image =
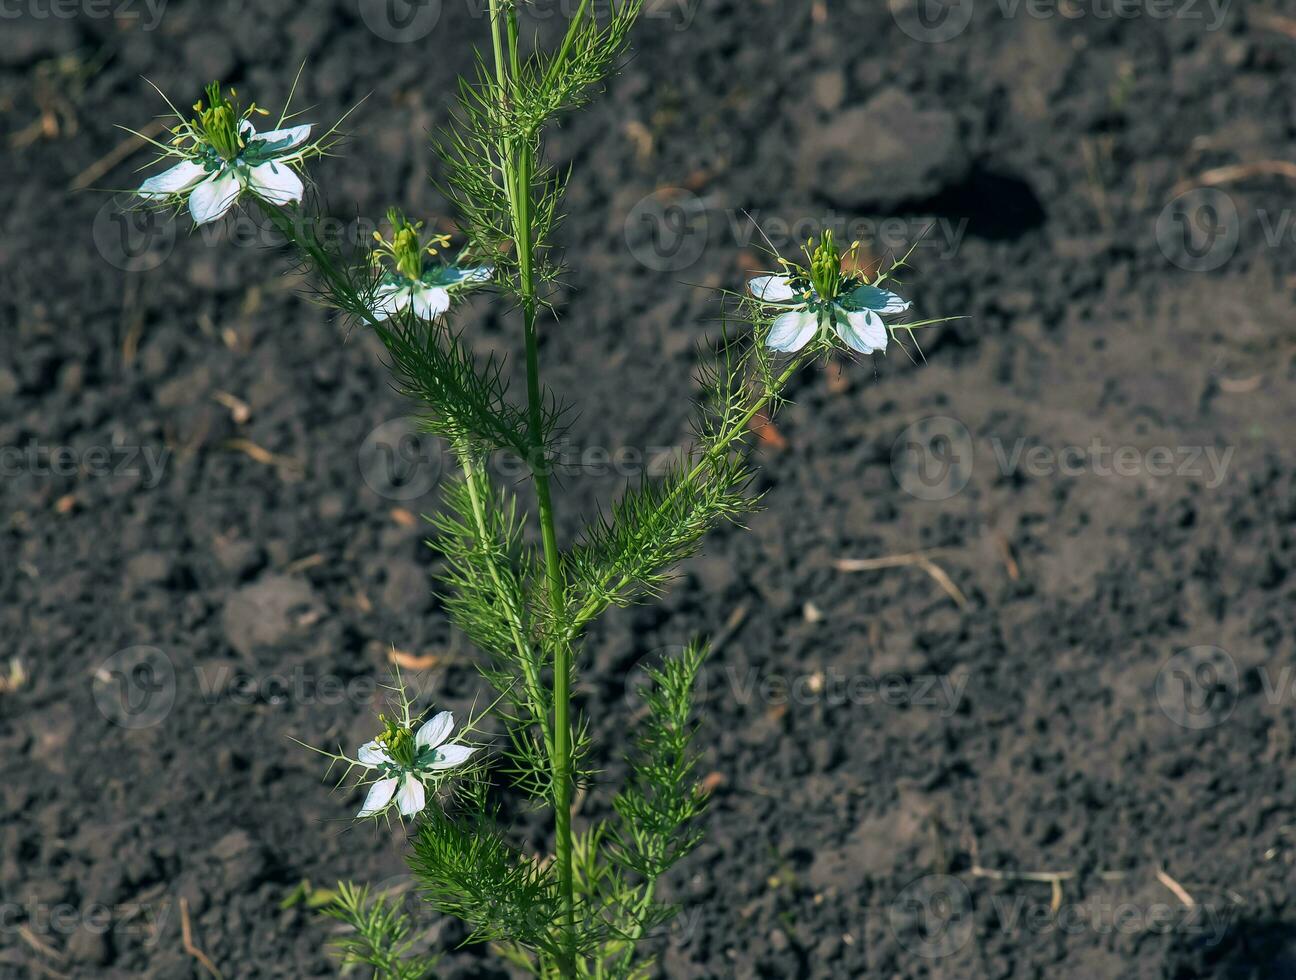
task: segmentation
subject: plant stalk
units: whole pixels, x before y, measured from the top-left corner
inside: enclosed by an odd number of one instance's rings
[[[528,462],[536,491],[544,560],[547,597],[556,622],[560,622],[565,608],[563,576],[557,538],[543,423],[543,390],[541,386],[537,321],[538,305],[533,233],[532,199],[536,146],[527,140],[501,140],[500,155],[512,213],[519,274],[519,293],[522,300],[531,453]],[[559,880],[564,951],[557,965],[563,977],[575,976],[575,956],[572,948],[575,929],[573,846],[571,807],[573,790],[570,710],[571,644],[560,634],[553,651],[553,727],[550,763],[553,789],[555,863]],[[501,32],[500,0],[490,0],[490,15],[496,72],[501,88],[501,98],[505,100],[520,71],[516,10],[509,8],[506,30],[507,64]]]

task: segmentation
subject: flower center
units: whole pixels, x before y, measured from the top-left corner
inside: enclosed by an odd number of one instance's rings
[[[247,146],[244,134],[246,120],[253,114],[266,115],[266,111],[253,105],[242,111],[235,100],[237,94],[232,89],[227,93],[223,93],[219,82],[213,82],[205,89],[205,99],[200,99],[193,107],[196,114],[185,127],[179,127],[181,141],[187,136],[192,138],[205,150],[219,161],[232,162],[238,158]]]
[[[379,720],[386,727],[376,740],[393,762],[404,768],[412,768],[416,762],[417,748],[414,733],[407,727],[402,726],[397,722],[380,715]]]
[[[841,255],[835,244],[832,230],[827,230],[819,244],[810,255],[810,281],[819,297],[826,302],[831,302],[838,294],[842,280]]]
[[[423,222],[411,223],[402,212],[395,208],[390,208],[387,215],[392,228],[392,236],[389,242],[376,230],[373,236],[378,245],[373,251],[374,263],[380,263],[385,259],[389,259],[399,276],[412,282],[421,282],[426,256],[436,256],[440,248],[448,246],[449,236],[436,234],[424,239],[421,233],[424,226]]]

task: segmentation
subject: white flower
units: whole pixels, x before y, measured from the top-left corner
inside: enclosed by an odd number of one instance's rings
[[[489,282],[494,272],[492,267],[461,268],[451,264],[431,265],[416,281],[396,273],[389,274],[374,293],[374,318],[383,321],[411,308],[418,318],[432,320],[448,311],[451,305],[451,291],[459,287]]]
[[[848,291],[825,299],[810,282],[795,280],[789,275],[767,275],[752,279],[749,284],[751,294],[767,306],[787,309],[774,320],[766,340],[766,345],[777,351],[788,353],[800,352],[818,333],[822,326],[828,325],[848,347],[860,353],[868,354],[886,349],[889,335],[880,315],[902,313],[912,305],[893,292],[868,285],[859,285]]]
[[[411,735],[408,729],[390,725],[383,735],[364,744],[357,752],[357,762],[369,769],[376,769],[381,777],[372,783],[358,818],[376,816],[387,809],[394,797],[399,811],[404,816],[414,816],[426,806],[426,792],[424,781],[441,771],[464,765],[477,750],[473,747],[446,742],[454,728],[453,713],[446,711],[437,714],[421,726],[416,734]]]
[[[226,214],[244,192],[249,192],[267,202],[279,206],[301,201],[304,193],[303,182],[290,164],[300,159],[298,151],[309,138],[312,127],[308,124],[258,134],[250,121],[243,120],[240,130],[245,146],[234,159],[224,159],[209,146],[200,146],[196,155],[143,182],[138,191],[143,198],[154,200],[188,194],[189,209],[196,224],[201,225],[217,220]]]

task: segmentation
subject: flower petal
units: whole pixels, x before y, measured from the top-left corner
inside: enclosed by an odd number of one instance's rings
[[[888,339],[886,327],[877,313],[871,310],[848,312],[838,307],[835,318],[836,331],[849,348],[867,355],[875,351],[885,351]]]
[[[449,711],[443,711],[434,716],[422,725],[416,735],[415,742],[418,747],[437,747],[448,738],[454,727],[454,721],[453,714]]]
[[[775,319],[766,340],[767,346],[777,351],[789,353],[800,351],[814,337],[818,330],[818,318],[816,314],[805,310],[794,310],[783,314]]]
[[[270,203],[282,206],[302,199],[304,192],[304,186],[299,176],[287,165],[269,161],[249,169],[249,187],[260,197]]]
[[[455,767],[466,763],[477,750],[476,748],[462,745],[455,743],[440,745],[437,751],[437,759],[427,767],[431,769],[445,769]]]
[[[461,281],[467,283],[481,283],[490,281],[493,277],[494,271],[493,267],[480,267],[476,268],[466,269],[461,270]]]
[[[383,321],[398,313],[409,305],[411,297],[411,292],[408,284],[387,284],[378,287],[374,294],[374,301],[373,314],[376,320]]]
[[[868,309],[884,314],[896,314],[908,310],[913,304],[893,292],[868,285],[862,285],[843,298],[843,304],[848,310],[853,311]]]
[[[189,200],[189,209],[196,224],[200,225],[215,221],[224,216],[237,200],[242,188],[237,176],[231,170],[223,170],[195,186]]]
[[[442,287],[426,286],[416,286],[413,291],[412,304],[415,315],[423,319],[431,320],[447,311],[451,304],[449,292]]]
[[[138,191],[139,195],[146,198],[163,198],[189,189],[204,178],[207,172],[204,167],[192,161],[186,160],[144,181]]]
[[[390,763],[391,759],[376,740],[371,740],[360,747],[357,754],[357,758],[359,762],[369,767],[373,767],[385,763]]]
[[[405,816],[413,816],[422,810],[426,803],[426,796],[424,786],[418,778],[410,774],[406,774],[403,778],[400,790],[397,796],[397,802],[400,813]]]
[[[768,275],[752,279],[749,283],[749,289],[756,298],[769,302],[783,302],[793,299],[795,295],[795,291],[791,285],[789,276],[784,275]]]
[[[298,126],[275,130],[255,135],[251,142],[271,144],[265,148],[277,153],[282,153],[300,146],[309,138],[312,128],[311,123]]]
[[[398,780],[396,776],[374,782],[371,786],[362,809],[357,813],[357,818],[363,818],[376,815],[381,812],[388,806],[395,791]]]

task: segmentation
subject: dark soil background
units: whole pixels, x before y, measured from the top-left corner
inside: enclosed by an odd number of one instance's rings
[[[903,285],[922,316],[966,315],[901,350],[804,374],[759,450],[767,506],[744,531],[718,533],[662,603],[609,616],[589,637],[582,697],[614,781],[642,659],[703,632],[719,642],[706,679],[705,773],[714,795],[706,842],[670,880],[682,918],[657,944],[665,977],[1276,978],[1296,976],[1293,759],[1296,508],[1291,412],[1295,346],[1291,178],[1251,171],[1175,198],[1214,168],[1290,159],[1296,138],[1296,11],[1255,3],[1036,4],[964,0],[923,21],[905,0],[662,0],[638,29],[634,56],[599,102],[554,133],[551,156],[575,169],[563,238],[571,270],[542,349],[549,381],[577,404],[560,516],[566,540],[624,481],[687,442],[695,344],[715,327],[717,294],[763,264],[746,210],[788,254],[809,231],[832,223],[878,259],[923,238]],[[438,558],[417,515],[435,509],[440,447],[410,436],[371,337],[346,332],[301,297],[302,284],[247,216],[214,233],[119,214],[109,189],[135,186],[146,155],[117,148],[163,106],[144,75],[185,106],[215,76],[275,108],[306,61],[299,101],[322,124],[363,98],[345,155],[311,169],[339,221],[402,204],[412,215],[442,215],[428,143],[486,25],[464,0],[429,4],[399,24],[369,1],[13,2],[0,19],[0,650],[0,977],[209,977],[182,934],[227,978],[333,976],[328,922],[287,897],[349,876],[408,894],[400,833],[350,827],[359,796],[331,790],[319,759],[288,740],[353,747],[371,735],[395,649],[426,694],[462,710],[484,695],[467,644],[450,632],[430,584]],[[517,356],[517,320],[486,296],[462,320],[479,348]],[[499,976],[486,950],[457,948],[458,924],[423,922],[453,977]],[[850,573],[834,563],[924,552],[952,588],[917,565]],[[552,37],[560,4],[545,4],[536,27]]]

